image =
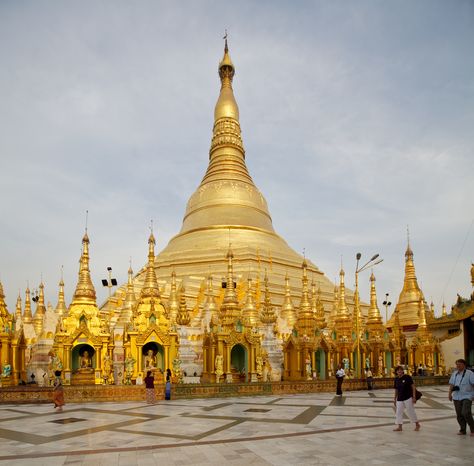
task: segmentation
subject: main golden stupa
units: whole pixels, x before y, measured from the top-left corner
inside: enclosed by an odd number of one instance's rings
[[[294,251],[274,229],[266,200],[254,183],[248,171],[245,161],[245,153],[239,120],[239,109],[233,93],[232,83],[235,72],[226,41],[224,55],[218,67],[221,84],[220,93],[215,107],[213,131],[209,156],[209,165],[202,181],[188,201],[181,230],[156,257],[155,266],[158,279],[164,288],[164,296],[169,296],[170,286],[165,286],[174,271],[178,282],[184,282],[188,302],[197,311],[204,299],[203,288],[210,274],[219,283],[226,273],[226,251],[231,243],[235,259],[234,267],[240,282],[244,283],[247,277],[251,278],[258,291],[266,269],[268,274],[273,305],[281,305],[285,298],[286,275],[288,279],[291,294],[295,299],[301,295],[301,271],[303,256]],[[334,285],[315,265],[308,261],[310,277],[320,289],[322,302],[328,312],[332,307]],[[141,288],[145,275],[145,267],[134,278],[135,287]],[[123,287],[116,296],[118,300],[126,293]],[[112,300],[111,304],[113,308],[117,304]]]

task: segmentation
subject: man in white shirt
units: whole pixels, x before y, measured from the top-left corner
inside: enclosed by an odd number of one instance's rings
[[[336,395],[338,396],[342,396],[342,383],[345,376],[345,372],[341,364],[339,364],[336,373],[337,384],[337,388]]]
[[[456,361],[456,366],[457,370],[452,374],[449,383],[449,400],[454,402],[457,418],[460,428],[458,435],[466,435],[466,426],[469,425],[472,437],[474,437],[474,420],[472,414],[472,400],[474,396],[474,373],[466,368],[466,362],[463,358]]]

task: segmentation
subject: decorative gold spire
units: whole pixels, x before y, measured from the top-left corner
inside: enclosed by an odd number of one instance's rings
[[[413,252],[408,241],[407,248],[405,254],[405,271],[404,284],[397,303],[396,308],[399,312],[398,315],[401,327],[413,326],[417,326],[419,322],[420,299],[422,302],[424,299],[422,292],[417,282],[413,258]],[[389,329],[393,324],[393,316],[386,325]]]
[[[126,294],[123,306],[118,321],[121,325],[126,325],[132,322],[133,318],[133,309],[137,302],[134,288],[133,279],[133,270],[130,263],[128,271],[128,279],[126,289]]]
[[[302,279],[302,294],[300,303],[297,315],[297,321],[296,326],[300,335],[313,336],[315,325],[315,319],[309,298],[308,280],[307,271],[307,263],[305,258],[302,265],[303,270]]]
[[[230,58],[229,51],[226,44],[223,58],[219,65],[219,74],[221,81],[220,94],[215,107],[213,133],[209,157],[209,166],[200,186],[190,199],[188,203],[180,235],[191,233],[197,229],[228,228],[230,224],[261,229],[274,233],[271,219],[265,199],[256,187],[247,170],[239,120],[239,112],[232,88],[232,80],[235,73],[235,68]]]
[[[418,329],[426,329],[427,327],[426,317],[425,310],[425,304],[423,300],[424,299],[420,299],[419,304],[419,314],[420,316],[418,325]]]
[[[179,308],[179,303],[177,289],[176,278],[176,274],[173,269],[171,276],[171,286],[169,298],[168,303],[168,307],[171,321],[175,323]]]
[[[56,314],[61,318],[67,315],[67,307],[65,301],[64,287],[64,283],[63,278],[61,272],[61,278],[59,284],[58,301],[55,310]]]
[[[216,313],[217,307],[217,306],[213,290],[213,281],[212,276],[213,275],[209,274],[207,280],[206,299],[203,306],[205,311],[206,311],[211,318],[214,313]]]
[[[22,301],[20,291],[19,292],[16,303],[15,318],[17,322],[20,322],[22,319]]]
[[[87,304],[96,305],[96,293],[91,279],[89,267],[89,238],[86,231],[82,240],[83,247],[80,260],[79,277],[75,292],[71,304]]]
[[[368,318],[367,322],[374,323],[382,323],[382,319],[379,308],[378,309],[376,290],[375,282],[376,280],[374,275],[372,271],[370,278],[371,285],[370,292],[370,306],[368,312]]]
[[[345,273],[343,269],[344,268],[341,268],[340,273],[339,297],[338,306],[338,313],[337,318],[338,320],[345,319],[349,319],[349,314],[345,298],[345,284],[344,279]]]
[[[39,286],[39,294],[37,300],[35,314],[33,319],[33,323],[37,337],[40,337],[43,331],[44,320],[45,312],[46,314],[46,309],[44,301],[44,285],[42,281]]]
[[[133,281],[133,270],[130,263],[130,265],[128,271],[128,279],[126,293],[125,303],[131,308],[135,305],[137,300],[136,298],[134,286]]]
[[[236,292],[233,273],[233,254],[230,243],[227,255],[227,280],[225,283],[226,286],[223,300],[220,310],[220,316],[223,326],[227,327],[227,329],[234,326],[240,316],[240,309]]]
[[[317,315],[316,313],[317,327],[321,329],[326,327],[327,325],[325,315],[325,311],[324,306],[321,299],[321,291],[320,284],[318,284],[318,289],[317,294],[316,305]]]
[[[24,314],[22,320],[23,324],[30,324],[32,321],[31,301],[30,298],[30,290],[28,286],[25,292],[25,305]]]
[[[444,302],[443,301],[442,308],[442,316],[445,317],[447,316],[446,306]]]
[[[252,288],[252,280],[249,275],[247,282],[246,301],[242,310],[243,318],[243,323],[248,326],[253,327],[258,326],[259,319],[257,307],[255,302],[254,295]]]
[[[154,261],[155,258],[154,249],[156,243],[155,238],[152,231],[151,231],[148,242],[149,245],[148,260],[144,282],[140,297],[142,301],[145,298],[155,298],[159,301],[161,301],[161,297],[156,275]]]
[[[179,304],[179,308],[178,313],[176,319],[177,324],[185,326],[189,324],[191,320],[191,317],[186,305],[185,290],[183,284],[181,284],[180,293]]]
[[[313,315],[316,320],[317,317],[317,305],[316,286],[314,280],[315,279],[312,279],[311,284],[311,308]]]
[[[0,281],[0,317],[4,318],[8,316],[9,314],[5,301],[5,297],[2,283]],[[1,328],[0,330],[1,332]]]
[[[276,322],[277,318],[276,314],[271,303],[271,299],[269,290],[268,281],[268,277],[267,272],[265,269],[264,286],[264,290],[265,296],[263,304],[263,308],[262,310],[260,319],[263,324],[273,324]]]
[[[290,280],[287,272],[285,278],[285,296],[284,301],[282,305],[281,317],[286,320],[289,327],[292,328],[296,321],[296,314],[294,306],[291,297]]]
[[[0,281],[0,333],[4,332],[8,332],[8,333],[12,331],[13,320],[13,316],[8,312],[7,306],[5,301],[5,297],[2,284]]]
[[[216,104],[214,116],[216,121],[222,118],[230,118],[239,121],[239,110],[232,91],[232,81],[235,74],[235,69],[230,57],[226,38],[225,40],[224,55],[219,65],[218,69],[221,82],[221,90],[219,98]]]

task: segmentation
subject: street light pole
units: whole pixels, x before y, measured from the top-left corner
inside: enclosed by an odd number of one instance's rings
[[[364,266],[359,267],[359,262],[362,256],[361,253],[357,253],[356,256],[355,283],[355,302],[356,324],[356,354],[357,358],[356,365],[356,375],[359,379],[361,376],[361,365],[360,342],[360,309],[358,289],[358,274],[363,271],[370,267],[374,267],[383,261],[383,259],[378,259],[379,254],[375,254],[370,260],[363,265]]]
[[[389,293],[386,293],[385,296],[385,301],[383,301],[383,305],[385,306],[386,314],[386,325],[388,321],[388,307],[390,307],[392,303],[390,302],[388,298],[389,298]]]

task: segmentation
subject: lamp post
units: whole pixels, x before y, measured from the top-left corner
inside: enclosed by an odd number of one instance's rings
[[[111,289],[113,286],[117,286],[117,280],[114,278],[112,278],[112,269],[109,265],[109,267],[107,267],[108,275],[108,279],[103,279],[101,280],[104,287],[108,287],[108,291],[109,297],[110,299],[111,293]]]
[[[363,271],[369,268],[377,265],[383,261],[383,259],[378,259],[380,254],[375,254],[370,260],[363,265],[359,267],[359,262],[362,256],[361,253],[357,253],[356,256],[355,283],[355,300],[356,322],[356,343],[357,347],[356,354],[357,358],[356,365],[356,375],[359,379],[361,376],[361,368],[360,345],[360,307],[359,303],[358,282],[358,274]]]
[[[389,300],[389,293],[386,293],[385,296],[386,299],[385,300],[382,304],[385,306],[386,314],[386,325],[388,321],[388,309],[391,305],[392,304]]]

